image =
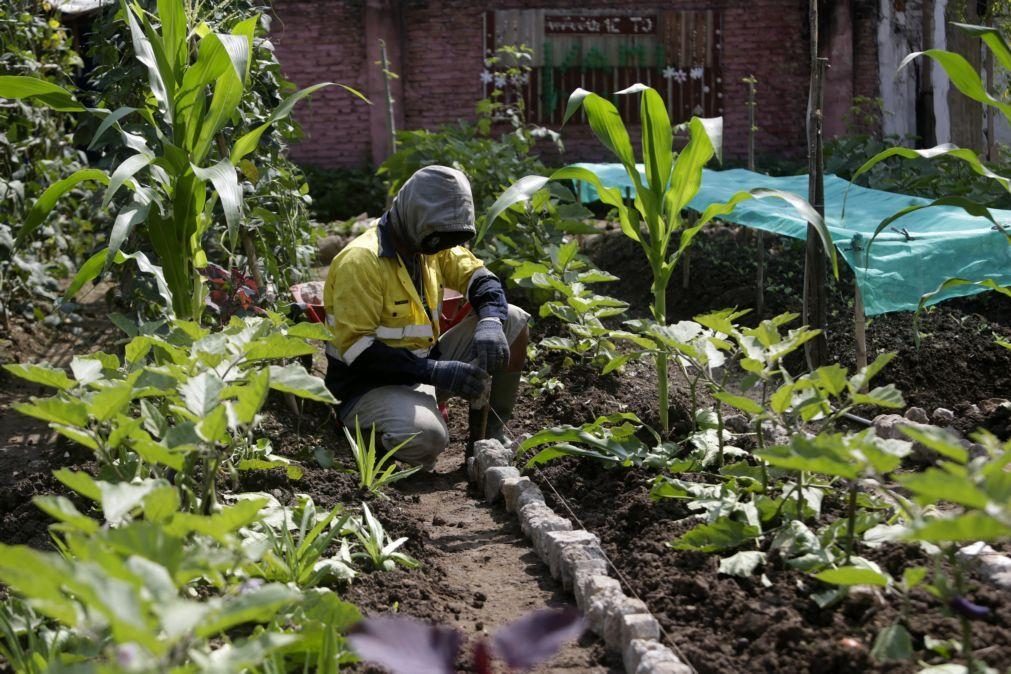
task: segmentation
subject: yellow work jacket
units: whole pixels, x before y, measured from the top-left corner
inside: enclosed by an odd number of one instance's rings
[[[488,273],[481,261],[466,248],[459,246],[431,255],[419,255],[419,264],[424,294],[424,301],[412,281],[410,273],[396,252],[384,229],[374,226],[354,240],[334,258],[330,265],[324,288],[324,301],[328,325],[334,336],[326,348],[329,355],[348,365],[377,340],[395,348],[405,348],[422,357],[427,356],[438,340],[443,288],[449,288],[466,296],[472,280]]]

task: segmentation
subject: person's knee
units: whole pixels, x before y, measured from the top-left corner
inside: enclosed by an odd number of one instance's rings
[[[384,434],[383,439],[384,444],[388,451],[399,446],[395,455],[397,459],[413,465],[419,465],[430,467],[434,464],[436,458],[448,447],[449,441],[448,429],[440,419],[423,422],[411,431],[403,434]]]

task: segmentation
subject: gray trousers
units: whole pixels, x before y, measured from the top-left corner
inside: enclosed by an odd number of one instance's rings
[[[350,428],[354,427],[356,420],[365,435],[371,426],[375,425],[377,433],[387,451],[405,442],[396,454],[396,458],[406,463],[432,469],[437,457],[449,445],[449,431],[438,408],[438,403],[451,397],[445,392],[437,391],[430,385],[419,384],[414,386],[396,385],[378,387],[367,392],[341,416],[342,423]],[[473,311],[439,338],[440,360],[470,360],[474,331],[479,319]],[[522,309],[509,304],[508,318],[503,328],[508,342],[512,344],[526,325],[529,315]]]

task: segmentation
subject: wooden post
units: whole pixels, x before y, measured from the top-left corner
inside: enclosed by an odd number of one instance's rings
[[[867,358],[866,325],[866,318],[864,310],[864,305],[861,292],[858,284],[854,280],[854,326],[855,348],[855,364],[858,371],[866,367],[868,362]]]
[[[822,331],[818,336],[806,343],[805,350],[809,367],[815,369],[828,363],[828,349],[825,331],[827,324],[826,260],[823,246],[815,228],[809,224],[807,230],[804,283],[803,320],[806,325]],[[822,113],[824,72],[827,60],[819,57],[818,36],[818,0],[810,0],[811,68],[807,126],[808,146],[809,191],[808,200],[820,215],[824,216],[824,166],[822,146]]]
[[[754,75],[742,79],[749,87],[748,103],[749,113],[748,156],[748,170],[754,172],[756,168],[755,145],[755,137],[758,129],[756,121],[756,112],[757,102],[756,98],[757,80]],[[755,303],[757,316],[760,320],[764,315],[764,291],[765,267],[764,231],[757,228],[755,232],[756,250],[756,298]]]

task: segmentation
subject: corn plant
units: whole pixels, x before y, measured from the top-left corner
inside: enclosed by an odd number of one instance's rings
[[[156,15],[121,0],[121,16],[128,29],[136,58],[146,67],[148,78],[146,105],[140,108],[121,107],[113,111],[87,108],[68,90],[43,80],[24,76],[0,76],[0,97],[31,100],[59,111],[96,114],[101,120],[92,139],[93,145],[112,129],[119,131],[123,145],[133,152],[110,173],[96,168],[83,168],[50,186],[35,203],[20,229],[15,244],[20,247],[34,235],[62,195],[85,180],[106,184],[104,204],[109,205],[124,186],[131,192],[130,199],[121,205],[105,247],[83,264],[71,288],[78,289],[113,263],[135,259],[142,268],[153,267],[139,251],[128,257],[121,249],[133,231],[144,232],[161,268],[157,270],[167,313],[186,319],[198,319],[203,308],[204,291],[198,271],[208,262],[201,242],[212,229],[218,203],[225,217],[224,239],[233,251],[237,248],[243,217],[242,195],[235,167],[258,147],[261,136],[273,122],[288,115],[299,100],[330,83],[320,83],[288,96],[262,124],[244,132],[228,126],[245,96],[253,41],[259,15],[241,21],[227,34],[207,31],[200,25],[189,25],[183,4],[177,0],[158,0]],[[137,118],[139,126],[128,132],[121,125],[128,118]]]
[[[408,568],[416,568],[420,565],[418,561],[406,554],[396,551],[408,540],[405,536],[392,541],[380,522],[375,518],[366,504],[362,503],[362,518],[352,522],[351,529],[361,545],[362,551],[352,553],[352,558],[367,559],[376,570],[392,571],[398,564]]]
[[[939,49],[931,49],[907,55],[899,65],[901,70],[920,57],[929,58],[943,69],[951,82],[961,93],[984,106],[995,108],[1011,123],[1011,104],[989,93],[976,69],[960,54]],[[926,159],[949,158],[962,162],[975,173],[991,181],[1011,194],[1011,179],[997,174],[985,165],[973,150],[946,143],[932,148],[919,150],[903,147],[892,147],[879,152],[863,163],[852,175],[852,183],[879,164],[894,157],[905,159]],[[903,216],[927,208],[948,206],[961,208],[971,215],[988,218],[996,230],[1003,234],[1011,246],[1011,232],[994,218],[983,202],[961,196],[945,196],[926,204],[909,206],[884,219],[877,227],[868,245],[868,249],[878,235]],[[1011,69],[1011,47],[999,31],[992,27],[953,23],[957,28],[974,37],[979,37],[1004,69]],[[943,282],[934,290],[922,296],[917,313],[927,304],[937,301],[942,294],[951,289],[971,285],[1011,297],[1011,287],[1003,287],[992,279],[951,278]],[[998,341],[999,345],[1006,346],[1006,342]]]
[[[631,206],[626,204],[619,189],[605,186],[595,174],[584,168],[569,166],[557,170],[549,176],[525,176],[505,191],[490,209],[485,225],[489,228],[504,211],[526,202],[553,180],[585,180],[595,188],[602,202],[616,209],[622,233],[641,245],[652,275],[652,315],[657,324],[667,325],[666,301],[668,285],[675,268],[701,229],[716,218],[730,212],[739,203],[747,199],[773,197],[785,200],[815,226],[835,270],[838,274],[834,247],[823,220],[806,201],[793,194],[765,189],[738,192],[728,202],[708,205],[697,219],[687,221],[682,214],[696,195],[701,184],[703,167],[715,156],[720,156],[722,141],[722,118],[708,119],[693,118],[676,129],[688,135],[688,142],[679,153],[673,149],[674,131],[662,98],[653,88],[637,84],[617,93],[621,95],[641,94],[640,119],[642,130],[643,165],[637,165],[628,132],[614,104],[605,98],[580,88],[571,93],[564,118],[565,122],[582,109],[598,139],[613,153],[625,169],[634,187],[635,197]],[[660,420],[663,433],[669,434],[668,360],[664,352],[656,358]],[[674,234],[679,234],[679,242],[672,244]]]
[[[363,437],[356,417],[354,437],[345,425],[344,429],[345,435],[349,443],[355,462],[355,466],[359,481],[359,486],[378,496],[385,497],[383,490],[386,486],[405,478],[421,470],[420,466],[409,467],[398,471],[394,454],[411,439],[410,437],[388,451],[382,457],[378,457],[375,429],[373,424],[367,443]]]

